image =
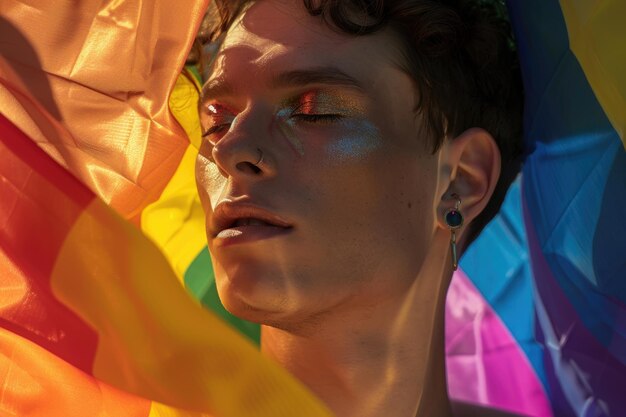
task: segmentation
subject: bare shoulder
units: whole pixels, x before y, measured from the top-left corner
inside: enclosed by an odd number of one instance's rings
[[[473,404],[452,401],[451,403],[454,417],[527,417],[525,416],[491,408],[486,408],[482,406]]]

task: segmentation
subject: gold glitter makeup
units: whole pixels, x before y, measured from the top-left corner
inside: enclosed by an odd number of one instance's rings
[[[297,106],[294,112],[304,114],[336,114],[348,117],[357,117],[364,116],[366,111],[364,101],[359,99],[355,94],[340,89],[335,91],[321,90],[316,90],[310,91],[298,97]]]
[[[277,113],[277,117],[279,121],[278,127],[281,132],[300,156],[304,156],[304,147],[296,132],[297,124],[302,121],[302,118],[308,117],[317,118],[318,123],[330,120],[334,117],[339,120],[357,118],[363,118],[366,114],[366,107],[363,99],[359,99],[354,92],[352,93],[339,89],[334,91],[322,90],[311,90],[290,99],[281,105],[280,109]]]

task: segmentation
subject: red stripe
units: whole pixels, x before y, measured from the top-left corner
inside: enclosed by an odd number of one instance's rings
[[[68,232],[78,217],[95,197],[93,193],[37,146],[34,142],[7,119],[0,114],[0,249],[19,271],[28,288],[26,296],[16,304],[8,305],[0,309],[0,326],[31,340],[90,374],[97,344],[97,334],[77,316],[57,300],[51,292],[50,277],[55,260]],[[0,264],[0,275],[12,266]]]

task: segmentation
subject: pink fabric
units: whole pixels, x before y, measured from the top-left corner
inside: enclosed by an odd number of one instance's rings
[[[483,405],[533,417],[553,417],[549,402],[541,383],[524,353],[503,323],[464,273],[459,269],[453,277],[446,304],[446,351],[449,394],[455,400]]]

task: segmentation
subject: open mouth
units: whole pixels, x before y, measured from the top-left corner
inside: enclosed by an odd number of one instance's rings
[[[231,238],[244,235],[245,234],[249,235],[253,233],[257,235],[261,234],[258,232],[268,232],[284,230],[289,230],[291,227],[285,227],[270,223],[260,219],[254,218],[245,218],[241,219],[238,219],[229,226],[219,232],[216,236],[217,239]],[[263,230],[265,229],[271,229],[269,230]],[[272,229],[278,229],[276,230],[270,230]]]
[[[232,227],[251,226],[269,226],[280,227],[280,226],[273,224],[257,218],[245,218],[241,219],[237,219],[231,226]]]
[[[213,235],[217,241],[223,245],[247,241],[259,240],[268,238],[283,234],[291,230],[294,227],[289,223],[277,215],[268,211],[255,206],[229,203],[219,204],[215,209]]]

